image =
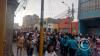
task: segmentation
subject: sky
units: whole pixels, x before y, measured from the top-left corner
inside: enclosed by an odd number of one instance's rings
[[[78,0],[44,0],[45,2],[44,2],[44,18],[46,18],[46,17],[52,17],[53,18],[61,17],[59,15],[65,15],[68,9],[68,6],[71,7],[71,4],[74,3],[74,8],[75,8],[75,10],[77,12],[78,11]],[[23,21],[23,18],[25,15],[33,15],[33,14],[37,14],[38,16],[40,16],[40,12],[41,12],[41,0],[29,0],[27,1],[27,4],[25,4],[26,8],[25,10],[23,8],[20,8],[19,10],[16,10],[15,14],[16,16],[14,18],[15,20],[14,21],[15,23],[18,23],[21,26]],[[77,13],[75,13],[75,18],[77,18]],[[62,3],[62,2],[65,2],[65,3]],[[22,2],[21,2],[22,3]],[[21,6],[20,6],[21,7]]]

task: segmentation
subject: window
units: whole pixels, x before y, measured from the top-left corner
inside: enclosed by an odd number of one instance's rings
[[[100,9],[100,0],[98,0],[98,9]]]

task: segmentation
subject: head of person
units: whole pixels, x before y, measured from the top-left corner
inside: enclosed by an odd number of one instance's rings
[[[54,51],[54,47],[53,44],[49,44],[47,47],[47,52],[49,53]]]
[[[23,32],[20,32],[19,35],[21,37],[24,35]]]
[[[68,33],[64,33],[64,37],[68,36]]]
[[[71,35],[70,37],[71,39],[75,39],[75,35]]]
[[[32,33],[30,33],[28,37],[28,40],[33,40],[32,35]]]

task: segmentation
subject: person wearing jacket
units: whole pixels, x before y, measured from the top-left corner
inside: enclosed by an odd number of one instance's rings
[[[70,56],[75,56],[76,54],[76,52],[78,48],[78,44],[77,40],[73,37],[75,36],[71,36],[71,39],[69,40],[68,41],[69,55]]]

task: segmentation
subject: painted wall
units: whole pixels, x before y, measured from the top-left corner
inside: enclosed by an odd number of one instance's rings
[[[72,22],[72,28],[71,31],[72,29],[72,34],[78,34],[78,22]]]
[[[78,15],[79,13],[78,17],[80,20],[85,19],[91,18],[100,17],[100,13],[99,15],[100,11],[100,0],[79,0],[79,10]]]
[[[64,20],[60,20],[58,23],[58,27],[60,31],[69,32],[70,33],[77,34],[78,32],[78,22],[71,22],[70,24],[69,20],[67,19],[62,19]],[[72,27],[71,24],[72,23]],[[71,31],[72,31],[72,32],[71,33]]]

